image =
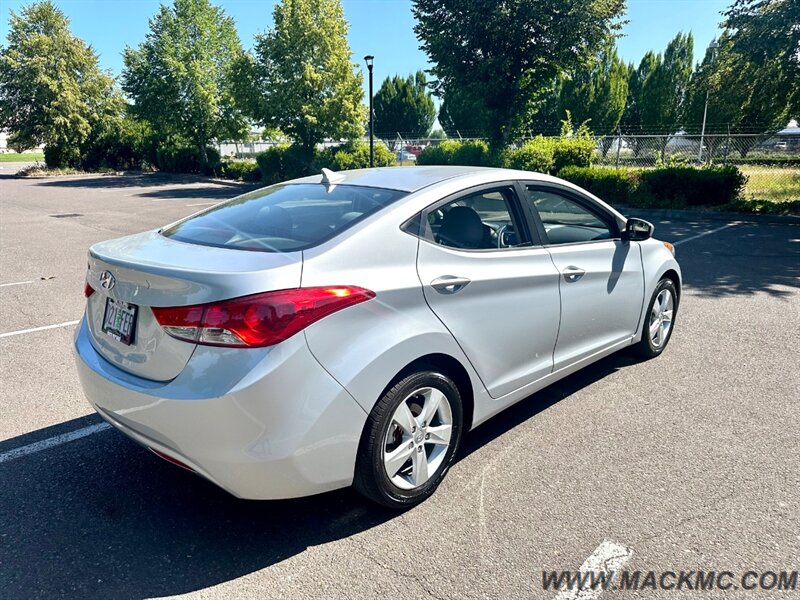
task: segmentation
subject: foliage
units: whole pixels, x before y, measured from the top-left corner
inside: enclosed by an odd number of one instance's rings
[[[646,192],[656,198],[667,200],[673,203],[683,203],[689,206],[704,205],[718,206],[726,204],[741,195],[747,182],[746,176],[734,166],[725,166],[697,168],[689,167],[668,167],[642,171],[640,176],[641,186],[640,192]]]
[[[800,117],[800,49],[800,3],[795,0],[736,0],[733,5],[725,14],[727,20],[722,24],[730,31],[730,39],[733,51],[744,61],[754,66],[753,72],[758,74],[761,81],[770,81],[778,97],[787,100],[789,116],[795,118]]]
[[[740,139],[737,149],[744,158],[751,148],[785,126],[789,118],[787,94],[781,89],[781,81],[770,70],[761,68],[735,49],[729,31],[720,36],[719,47],[715,54],[710,48],[694,74],[689,88],[685,118],[685,128],[688,132],[697,133],[701,132],[706,103],[708,98],[708,117],[707,132],[753,133],[762,134]],[[706,157],[713,156],[713,146],[717,139],[712,137],[705,142],[709,146]]]
[[[134,100],[133,110],[137,116],[150,122],[160,139],[183,140],[195,147],[204,169],[211,162],[206,153],[207,144],[214,139],[239,139],[246,134],[246,125],[235,99],[232,77],[234,67],[240,59],[242,50],[234,22],[221,8],[211,5],[209,0],[175,0],[172,7],[162,5],[150,22],[150,29],[144,41],[135,49],[127,47],[124,52],[123,90]]]
[[[365,168],[369,168],[369,144],[362,141],[355,141],[327,148],[319,152],[315,159],[315,172],[324,167],[336,171]],[[393,166],[395,162],[395,156],[383,143],[375,143],[374,148],[374,165],[378,167]]]
[[[430,93],[427,89],[426,77],[424,71],[420,70],[404,79],[399,76],[386,78],[374,97],[375,125],[377,137],[388,138],[400,133],[403,137],[423,138],[429,135],[436,116],[436,109]]]
[[[453,86],[442,92],[442,101],[438,116],[439,123],[449,138],[459,138],[463,136],[484,136],[488,130],[489,116],[485,105],[480,97],[472,97],[459,91],[457,87]]]
[[[590,166],[595,148],[595,142],[586,122],[582,123],[577,129],[574,128],[571,113],[567,111],[566,118],[562,123],[561,136],[553,143],[553,169],[557,172],[563,167],[572,165],[586,167]]]
[[[258,164],[252,161],[236,161],[232,160],[222,162],[220,166],[220,177],[248,182],[258,182],[262,180],[262,174]]]
[[[7,46],[0,48],[0,128],[9,131],[9,146],[19,151],[46,144],[46,159],[51,167],[76,166],[80,159],[79,146],[85,142],[98,123],[122,110],[123,101],[114,88],[112,76],[100,70],[97,56],[91,48],[70,32],[68,18],[49,0],[23,6],[19,14],[11,12]]]
[[[759,166],[745,166],[740,169],[748,178],[747,184],[744,196],[760,200],[782,202],[787,201],[800,202],[800,164],[792,168],[783,167],[779,169]]]
[[[436,165],[452,165],[453,157],[461,142],[454,140],[445,140],[437,144],[432,144],[422,150],[418,156],[416,163],[419,166]]]
[[[615,132],[620,122],[626,103],[628,88],[628,68],[618,55],[614,42],[609,40],[589,67],[580,67],[564,80],[560,95],[560,112],[562,116],[568,110],[578,122],[590,121],[593,131],[603,135]]]
[[[417,20],[415,31],[433,65],[431,72],[437,78],[433,92],[446,95],[454,90],[473,102],[480,102],[492,117],[485,125],[491,147],[501,149],[523,129],[554,77],[590,59],[620,25],[617,20],[624,10],[624,0],[509,0],[501,5],[483,0],[414,0],[413,12]]]
[[[687,34],[679,33],[668,45],[663,55],[656,55],[654,65],[642,83],[639,101],[640,125],[642,129],[650,133],[673,134],[680,128],[686,99],[686,93],[692,73],[693,47],[693,37],[691,33]],[[668,138],[663,137],[662,154]]]
[[[245,79],[253,93],[249,97],[249,113],[258,121],[268,126],[278,128],[297,144],[306,163],[311,164],[316,144],[327,138],[352,140],[363,134],[366,111],[363,105],[362,75],[351,61],[352,54],[347,41],[348,26],[339,0],[283,0],[274,7],[274,27],[265,33],[256,36],[254,56],[247,59],[243,70],[250,73]]]
[[[262,180],[268,184],[276,183],[308,175],[311,173],[311,167],[306,154],[299,146],[282,144],[274,146],[256,155],[256,160],[262,175]]]
[[[639,185],[639,171],[627,169],[617,169],[610,167],[589,167],[567,166],[558,171],[558,177],[573,183],[592,193],[612,205],[621,204],[626,205],[630,203],[633,196]]]
[[[473,166],[498,166],[498,160],[486,142],[482,140],[468,140],[464,141],[446,140],[438,144],[429,146],[423,150],[417,158],[416,165],[450,165]]]
[[[157,165],[157,142],[148,123],[127,115],[109,122],[105,127],[96,128],[92,133],[87,141],[82,145],[80,162],[83,168],[89,170],[109,169],[120,170],[141,170]]]
[[[166,144],[159,147],[156,156],[157,166],[162,171],[172,173],[200,173],[208,175],[218,172],[220,168],[220,157],[218,151],[212,147],[206,147],[202,153],[196,148],[192,146]]]
[[[507,168],[544,173],[549,173],[553,172],[554,159],[554,151],[555,141],[551,138],[546,138],[539,135],[518,148],[506,150],[503,156],[503,164]]]
[[[692,167],[664,167],[646,170],[568,167],[560,170],[558,176],[579,185],[611,204],[619,203],[631,206],[651,208],[681,208],[689,206],[723,206],[729,204],[742,195],[748,178],[734,166],[696,168]]]

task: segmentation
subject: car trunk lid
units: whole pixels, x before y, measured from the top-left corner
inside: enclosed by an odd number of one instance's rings
[[[168,335],[155,319],[151,307],[169,307],[201,304],[273,290],[299,288],[302,263],[302,252],[281,253],[228,249],[192,244],[169,239],[153,231],[96,244],[90,249],[87,282],[95,291],[87,299],[87,320],[93,345],[106,359],[127,372],[150,380],[165,381],[173,379],[184,369],[197,344],[176,339]],[[131,331],[128,337],[119,334],[127,328]]]

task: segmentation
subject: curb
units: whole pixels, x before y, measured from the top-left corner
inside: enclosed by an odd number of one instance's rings
[[[627,216],[632,216],[644,218],[676,219],[687,220],[709,220],[730,222],[735,221],[769,224],[800,224],[800,216],[788,215],[771,215],[748,213],[725,212],[715,211],[699,211],[672,209],[642,209],[623,206],[614,207]]]

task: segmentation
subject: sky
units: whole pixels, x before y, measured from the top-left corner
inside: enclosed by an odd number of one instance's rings
[[[405,75],[429,66],[426,55],[421,51],[413,30],[414,22],[410,0],[343,0],[345,14],[350,24],[349,40],[355,62],[363,65],[362,57],[368,54],[375,55],[375,89],[385,77],[397,74]],[[718,35],[718,25],[722,18],[720,14],[734,0],[628,0],[627,24],[622,31],[624,35],[618,42],[619,53],[625,61],[637,63],[648,50],[662,51],[678,31],[692,31],[695,39],[695,61],[700,59],[711,40]],[[123,66],[121,53],[125,47],[138,45],[148,31],[148,20],[162,3],[158,0],[54,0],[70,19],[72,32],[92,45],[99,57],[101,67],[119,76]],[[247,48],[251,47],[254,35],[271,26],[274,0],[215,0],[236,22],[243,45]],[[0,0],[0,43],[5,43],[9,25],[9,10],[17,12],[28,2],[24,0]]]

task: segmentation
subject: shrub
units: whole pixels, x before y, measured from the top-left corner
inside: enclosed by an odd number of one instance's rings
[[[200,154],[197,148],[187,146],[170,144],[159,147],[156,154],[156,160],[158,168],[162,171],[173,173],[200,173],[209,174],[219,171],[220,159],[219,153],[215,148],[207,147],[208,166],[204,169],[201,164]]]
[[[250,182],[257,182],[262,180],[262,174],[258,164],[252,161],[226,161],[221,164],[220,169],[220,176],[225,178]]]
[[[590,167],[595,147],[595,143],[590,137],[582,135],[576,135],[572,137],[562,137],[554,141],[553,146],[553,172],[557,172],[567,166]]]
[[[449,165],[453,164],[454,155],[462,142],[454,140],[446,140],[437,144],[433,144],[424,149],[417,158],[416,165]]]
[[[587,167],[569,166],[561,169],[557,176],[571,182],[587,190],[610,204],[627,204],[631,202],[638,188],[640,172],[626,169],[619,170],[608,167]]]
[[[730,205],[743,192],[747,179],[735,166],[697,168],[687,167],[665,167],[649,170],[639,170],[604,168],[585,168],[567,167],[558,172],[559,176],[586,189],[611,204],[621,203],[641,208],[678,208],[703,205],[717,206]]]
[[[452,156],[450,164],[468,166],[495,166],[497,162],[488,145],[484,140],[468,140],[461,142],[456,142],[457,146]]]
[[[72,167],[72,168],[80,166],[80,151],[78,147],[69,143],[59,143],[57,144],[48,144],[44,150],[44,157],[47,167],[51,169],[60,169]]]
[[[317,154],[314,165],[316,171],[324,167],[335,171],[356,169],[369,167],[369,144],[362,141],[354,141],[327,148]],[[395,156],[383,143],[376,143],[374,147],[374,165],[378,167],[393,166],[395,162]]]
[[[507,168],[523,170],[544,173],[550,173],[553,171],[554,159],[554,141],[540,135],[527,142],[519,148],[506,150],[503,156],[503,165]]]
[[[261,172],[263,183],[272,184],[304,176],[311,173],[311,169],[299,148],[294,145],[290,146],[284,144],[275,146],[256,155],[256,161]]]
[[[654,198],[668,201],[671,206],[683,204],[690,206],[704,205],[719,206],[730,203],[742,193],[747,182],[747,177],[734,166],[728,166],[696,168],[686,167],[659,168],[641,172],[640,193],[648,193]]]

